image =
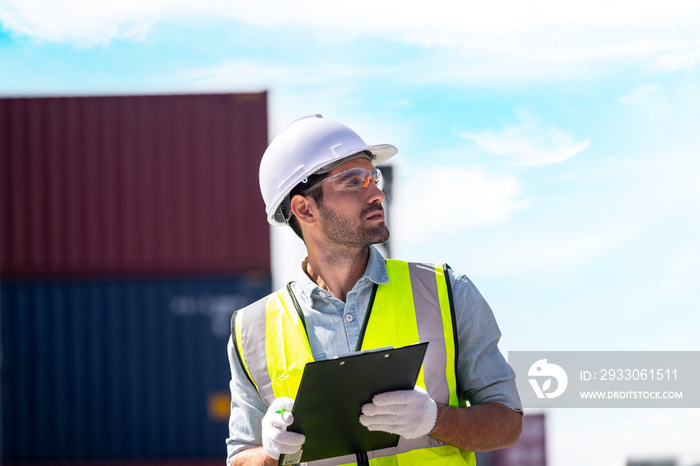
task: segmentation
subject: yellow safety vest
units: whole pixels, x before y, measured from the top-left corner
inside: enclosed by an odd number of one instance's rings
[[[452,293],[446,266],[386,260],[389,283],[374,286],[356,350],[365,350],[389,346],[400,347],[424,341],[430,342],[417,383],[426,390],[436,402],[453,406],[465,406],[464,401],[458,397],[456,375],[457,343]],[[305,365],[313,360],[302,312],[291,289],[290,285],[235,313],[232,319],[232,336],[238,357],[248,377],[264,401],[270,405],[275,398],[283,396],[295,399]],[[307,463],[314,466],[364,464],[373,466],[444,465],[476,465],[474,453],[461,450],[428,436],[410,440],[401,437],[395,448]]]

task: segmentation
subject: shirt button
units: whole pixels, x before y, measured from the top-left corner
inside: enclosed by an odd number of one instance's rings
[[[351,314],[346,314],[345,317],[346,321],[349,322],[353,321],[354,319],[353,315]]]

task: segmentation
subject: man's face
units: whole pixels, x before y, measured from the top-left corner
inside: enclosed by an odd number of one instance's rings
[[[330,241],[340,245],[363,248],[371,244],[384,243],[389,237],[389,231],[386,225],[383,208],[381,204],[385,197],[383,193],[373,182],[369,182],[367,187],[359,191],[342,191],[334,190],[330,183],[323,184],[323,200],[319,208],[321,230]],[[337,167],[331,171],[330,176],[355,168],[363,168],[369,170],[374,168],[370,161],[363,157],[351,160]]]

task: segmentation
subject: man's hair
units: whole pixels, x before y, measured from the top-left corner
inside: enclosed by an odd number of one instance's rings
[[[291,204],[291,199],[296,195],[303,195],[308,188],[323,180],[329,176],[331,172],[327,172],[322,174],[313,174],[309,176],[306,183],[300,183],[295,186],[290,193],[289,198]],[[291,214],[288,223],[297,236],[304,241],[302,230],[298,220],[293,213]],[[319,206],[322,204],[323,194],[322,186],[316,189],[315,189],[308,194]]]

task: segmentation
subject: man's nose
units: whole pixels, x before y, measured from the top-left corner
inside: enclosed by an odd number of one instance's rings
[[[366,190],[370,194],[369,203],[379,202],[380,203],[384,201],[385,195],[381,189],[377,185],[374,181],[370,179],[371,183],[366,181],[367,185]]]

